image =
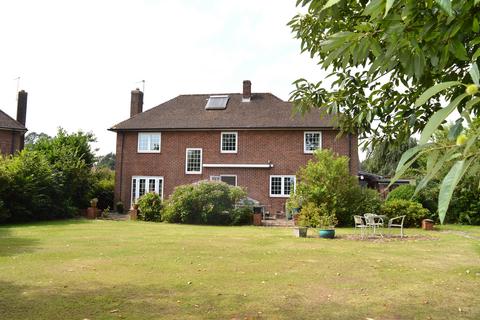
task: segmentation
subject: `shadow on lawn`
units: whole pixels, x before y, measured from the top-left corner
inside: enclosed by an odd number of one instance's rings
[[[12,234],[11,228],[7,227],[0,227],[0,256],[11,256],[15,255],[34,251],[35,247],[37,246],[39,241],[32,238],[28,238],[18,237]]]
[[[263,319],[271,316],[276,319],[294,319],[304,307],[305,297],[300,297],[292,301],[280,304],[267,299],[260,301],[252,295],[211,293],[207,293],[191,288],[167,288],[156,286],[119,285],[110,287],[100,287],[95,283],[91,283],[91,289],[80,289],[68,286],[64,283],[51,283],[47,286],[32,286],[18,285],[12,282],[0,281],[0,310],[2,310],[2,319],[150,319]],[[331,304],[329,310],[339,310],[340,304]],[[273,305],[273,310],[267,311],[262,307],[268,305]],[[338,319],[336,316],[329,319]]]

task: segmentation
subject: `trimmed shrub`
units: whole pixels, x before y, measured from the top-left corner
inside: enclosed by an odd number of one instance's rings
[[[415,192],[416,187],[412,185],[408,184],[404,184],[406,185],[401,185],[389,192],[387,196],[386,201],[399,200],[397,199],[404,200],[410,200],[416,202],[421,202],[420,198],[417,194],[414,198],[413,196]]]
[[[408,200],[396,199],[384,203],[381,209],[381,213],[385,215],[390,219],[395,217],[405,215],[404,226],[406,227],[419,226],[423,218],[429,217],[429,211],[423,207],[420,203]]]
[[[235,223],[239,223],[245,219],[243,217],[245,213],[239,210],[235,213],[235,204],[241,199],[246,197],[246,193],[242,188],[231,186],[222,182],[201,182],[197,184],[182,185],[176,188],[173,193],[166,202],[165,208],[163,212],[163,217],[165,221],[176,223],[223,225],[230,225]]]
[[[162,201],[160,195],[153,192],[150,192],[140,197],[138,201],[139,210],[138,217],[139,220],[149,221],[153,221],[157,222],[161,221]]]

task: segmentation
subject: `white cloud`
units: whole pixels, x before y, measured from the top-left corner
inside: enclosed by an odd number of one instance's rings
[[[82,130],[95,132],[101,154],[115,150],[115,134],[107,131],[110,126],[127,118],[129,114],[130,90],[142,85],[137,81],[146,80],[144,109],[148,109],[182,93],[240,92],[243,79],[251,79],[254,91],[273,93],[286,100],[292,88],[291,82],[300,76],[318,80],[323,76],[314,62],[304,55],[300,56],[299,41],[294,40],[286,24],[297,11],[292,0],[199,1],[112,1],[53,1],[18,0],[0,2],[0,41],[2,48],[0,55],[0,108],[14,117],[16,112],[16,77],[21,75],[20,88],[29,92],[27,127],[32,131],[54,134],[59,126],[71,131]]]

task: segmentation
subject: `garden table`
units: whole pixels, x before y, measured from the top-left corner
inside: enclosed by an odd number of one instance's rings
[[[384,215],[380,215],[369,213],[368,213],[364,215],[365,221],[368,228],[372,228],[374,237],[378,228],[379,230],[379,235],[383,238],[382,228],[384,227],[384,221],[387,217]]]

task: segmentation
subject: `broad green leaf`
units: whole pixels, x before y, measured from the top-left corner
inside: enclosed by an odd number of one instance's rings
[[[472,31],[475,32],[479,32],[480,30],[480,26],[477,18],[475,16],[473,19],[472,27]]]
[[[454,190],[458,183],[461,179],[472,160],[460,160],[453,165],[448,173],[443,180],[441,185],[439,194],[438,207],[439,217],[442,224],[443,224]]]
[[[448,106],[444,108],[439,110],[432,115],[422,131],[421,136],[419,142],[420,145],[426,144],[432,135],[437,129],[440,124],[449,116],[458,105],[468,94],[464,93],[453,100]]]
[[[451,157],[451,154],[455,152],[455,149],[449,149],[443,156],[438,159],[438,161],[430,159],[431,162],[436,161],[434,165],[433,166],[430,162],[431,169],[427,169],[427,173],[423,178],[418,184],[414,194],[415,195],[428,184],[429,181],[437,175],[437,174],[442,168],[447,159]]]
[[[407,162],[401,167],[399,169],[398,166],[395,175],[391,180],[389,185],[387,186],[389,187],[395,183],[398,179],[400,179],[408,168],[423,154],[421,153],[419,153]]]
[[[324,10],[338,3],[341,0],[328,0],[326,4],[323,6],[322,10]]]
[[[386,0],[386,5],[384,17],[386,17],[389,11],[393,5],[395,1],[396,0]]]
[[[480,48],[478,48],[473,55],[472,58],[473,62],[474,60],[475,62],[480,55]]]
[[[453,11],[451,5],[451,0],[436,0],[436,2],[442,9],[444,11],[449,15],[453,15]]]
[[[480,97],[476,97],[468,101],[465,105],[465,109],[469,112],[470,112],[471,108],[476,104],[480,102]],[[468,113],[463,116],[465,117],[469,116],[468,115]]]
[[[455,39],[450,43],[450,47],[449,47],[451,51],[455,56],[457,58],[460,60],[464,60],[465,61],[469,60],[465,46],[458,40]]]
[[[463,83],[456,81],[448,81],[450,82],[445,82],[437,84],[433,86],[428,89],[416,100],[415,105],[417,107],[422,105],[433,96],[438,93],[446,89],[456,85],[460,85]]]
[[[418,145],[416,146],[411,148],[407,150],[403,153],[401,158],[397,166],[396,171],[398,171],[404,166],[406,162],[419,152],[427,146],[425,145]]]
[[[476,85],[479,85],[480,77],[480,73],[478,67],[476,63],[472,63],[471,68],[469,71],[469,73],[473,81]]]

